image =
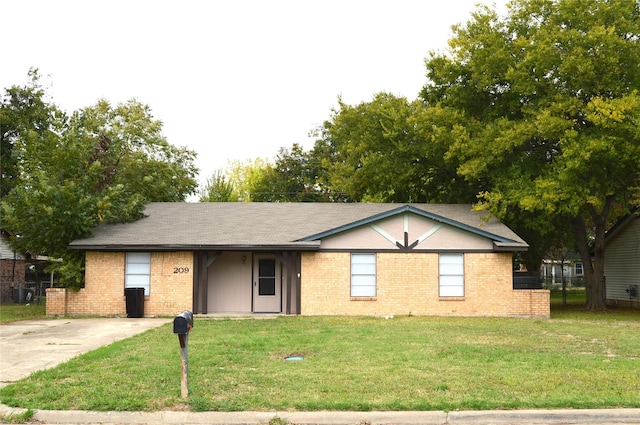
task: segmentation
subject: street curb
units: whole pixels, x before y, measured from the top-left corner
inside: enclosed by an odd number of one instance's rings
[[[146,413],[142,412],[97,412],[75,411],[37,411],[32,419],[48,424],[145,424],[152,425],[156,424],[191,425],[240,425],[267,424],[275,418],[298,425],[309,424],[319,425],[360,424],[366,423],[375,424],[415,425],[442,425],[447,423],[447,414],[441,411],[433,412],[343,412],[328,411],[312,412],[200,412],[196,413],[167,411]]]
[[[640,424],[640,409],[560,409],[556,410],[524,410],[502,411],[457,411],[449,413],[447,424],[453,425],[458,424],[472,424],[476,425],[503,424],[596,424],[604,425],[611,424]]]
[[[157,424],[192,425],[240,425],[267,424],[275,418],[298,425],[312,424],[319,425],[375,424],[414,425],[484,425],[517,424],[521,425],[614,424],[640,424],[640,409],[563,409],[559,410],[463,411],[446,412],[440,411],[392,411],[370,412],[345,412],[331,411],[309,412],[181,412],[171,411],[149,412],[110,412],[35,410],[33,419],[46,424],[142,424],[153,425]],[[13,409],[17,415],[25,409]]]

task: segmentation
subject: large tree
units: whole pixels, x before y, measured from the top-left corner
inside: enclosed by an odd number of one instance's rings
[[[257,202],[325,202],[333,200],[331,194],[326,191],[321,175],[323,171],[320,160],[314,156],[314,151],[305,152],[300,145],[294,143],[290,149],[281,148],[273,164],[269,164],[264,168],[260,178],[252,188],[251,199]]]
[[[41,77],[37,69],[31,69],[28,73],[28,82],[22,86],[15,85],[6,89],[0,100],[0,198],[8,194],[15,184],[18,176],[18,164],[20,160],[20,152],[13,147],[17,140],[31,133],[31,137],[45,137],[46,133],[52,130],[56,120],[61,119],[63,114],[53,105],[41,83]]]
[[[321,135],[314,148],[315,156],[321,158],[331,192],[346,195],[349,200],[371,202],[471,202],[480,187],[478,181],[466,180],[458,175],[456,159],[443,156],[456,130],[456,118],[436,108],[426,108],[418,102],[410,102],[405,98],[386,93],[377,93],[371,101],[352,106],[339,101],[339,108],[333,111],[331,119],[324,123]]]
[[[261,184],[265,174],[268,173],[271,166],[269,162],[262,158],[257,158],[243,163],[239,160],[231,161],[225,171],[225,175],[229,184],[233,187],[235,195],[238,201],[245,202],[249,202],[254,201],[253,195]]]
[[[291,148],[280,148],[279,152],[274,161],[259,159],[244,162],[236,161],[231,162],[225,171],[219,170],[207,179],[199,191],[200,197],[199,202],[235,202],[239,201],[252,202],[323,202],[341,200],[329,191],[326,184],[325,171],[322,167],[322,158],[316,149],[307,152],[298,144],[294,143]]]
[[[470,179],[489,179],[488,189],[481,194],[481,203],[506,221],[516,220],[541,234],[556,234],[561,226],[573,227],[575,240],[583,261],[587,288],[586,309],[605,309],[603,289],[605,245],[604,238],[607,227],[640,198],[640,2],[625,0],[514,0],[503,18],[489,8],[479,7],[467,24],[456,26],[447,52],[433,54],[426,60],[429,82],[421,94],[426,107],[446,109],[460,116],[459,126],[465,129],[452,144],[447,154],[460,162],[459,173]]]
[[[38,131],[38,123],[32,122],[13,140],[12,153],[18,160],[16,164],[16,182],[1,202],[2,225],[18,236],[13,242],[16,248],[36,254],[44,254],[64,261],[53,264],[63,283],[72,288],[83,285],[83,259],[81,254],[68,249],[68,244],[74,239],[90,236],[92,228],[100,222],[119,222],[140,218],[145,203],[153,201],[183,201],[194,192],[197,185],[195,178],[197,171],[193,164],[195,153],[169,144],[161,132],[162,123],[153,118],[149,107],[134,100],[114,106],[102,99],[94,106],[75,112],[68,118],[54,118],[60,114],[53,112],[47,131]]]

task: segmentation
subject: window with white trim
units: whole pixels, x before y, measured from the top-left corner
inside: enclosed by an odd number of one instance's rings
[[[125,282],[125,288],[144,288],[145,290],[144,296],[149,296],[150,284],[150,253],[146,252],[126,252],[126,259]]]
[[[439,256],[439,296],[444,297],[460,297],[464,296],[464,257],[462,253],[441,253]]]
[[[376,297],[376,254],[355,254],[351,254],[351,297]]]

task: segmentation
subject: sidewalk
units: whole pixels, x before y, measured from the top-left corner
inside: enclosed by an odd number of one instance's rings
[[[37,421],[42,425],[52,424],[61,425],[100,424],[149,425],[161,424],[178,425],[239,425],[268,424],[276,418],[291,424],[302,425],[362,425],[366,424],[377,425],[505,425],[509,424],[526,425],[596,424],[601,425],[626,424],[640,425],[640,409],[610,409],[578,410],[562,409],[556,410],[473,411],[444,412],[440,411],[421,412],[415,411],[395,412],[330,412],[326,411],[314,412],[201,412],[197,413],[168,411],[156,412],[102,412],[80,411],[56,411],[36,410],[32,419]],[[17,415],[26,411],[24,409],[14,409],[0,404],[0,416]]]

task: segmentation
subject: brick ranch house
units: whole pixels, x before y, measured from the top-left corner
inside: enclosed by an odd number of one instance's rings
[[[150,203],[145,210],[145,217],[133,223],[99,225],[91,238],[73,241],[71,247],[86,252],[85,287],[77,292],[56,287],[47,291],[47,315],[126,315],[125,287],[144,287],[144,315],[173,315],[187,308],[197,314],[276,313],[296,315],[410,315],[501,316],[546,317],[550,315],[549,292],[545,290],[513,290],[512,252],[528,249],[528,245],[506,226],[466,205],[331,203]]]

